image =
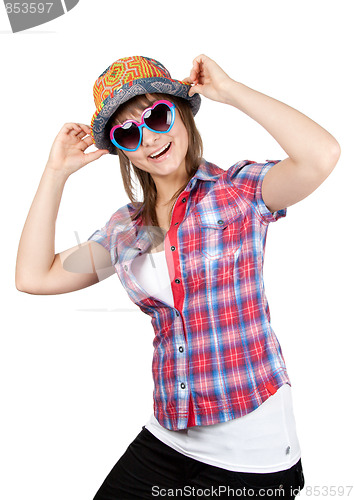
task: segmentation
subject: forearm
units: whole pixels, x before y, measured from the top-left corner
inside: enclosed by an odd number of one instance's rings
[[[274,138],[293,161],[299,163],[322,167],[333,164],[333,158],[337,156],[340,148],[335,138],[318,124],[300,112],[286,104],[252,89],[239,82],[231,80],[225,83],[223,91],[223,101],[239,109],[263,126]]]
[[[38,188],[27,217],[22,233],[19,244],[16,266],[16,286],[19,288],[26,283],[30,283],[35,280],[41,279],[50,269],[55,256],[55,224],[64,187],[67,177],[59,172],[46,168],[43,174]]]

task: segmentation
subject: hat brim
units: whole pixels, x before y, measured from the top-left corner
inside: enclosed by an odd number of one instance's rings
[[[120,105],[136,96],[151,93],[162,93],[180,97],[186,99],[190,106],[194,117],[200,108],[201,100],[200,95],[196,93],[191,97],[187,94],[190,89],[190,85],[179,81],[160,77],[153,78],[139,79],[125,84],[118,91],[113,93],[113,96],[108,96],[103,102],[102,108],[94,114],[91,123],[92,133],[96,147],[99,149],[105,149],[109,150],[110,154],[117,154],[117,150],[112,143],[105,128],[110,118]]]

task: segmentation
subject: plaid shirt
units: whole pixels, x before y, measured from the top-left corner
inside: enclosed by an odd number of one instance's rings
[[[286,215],[287,208],[271,213],[263,201],[261,193],[262,180],[267,171],[280,160],[261,164],[247,160],[236,163],[226,171],[204,160],[174,205],[170,228],[164,240],[164,245],[174,301],[173,307],[150,295],[139,285],[131,269],[133,259],[151,248],[151,240],[139,217],[132,221],[133,205],[129,204],[115,212],[104,227],[87,238],[101,244],[110,252],[112,263],[131,300],[145,313],[151,316],[155,335],[153,342],[154,350],[152,367],[154,383],[154,414],[162,426],[173,431],[195,425],[209,425],[240,417],[254,410],[282,385],[290,382],[280,346],[270,323],[270,314],[263,281],[263,261],[268,224]]]

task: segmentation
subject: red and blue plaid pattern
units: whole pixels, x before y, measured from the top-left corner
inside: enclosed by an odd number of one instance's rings
[[[145,313],[151,316],[155,335],[153,342],[154,413],[161,425],[170,430],[184,429],[193,425],[209,425],[240,417],[254,410],[282,385],[290,382],[280,346],[270,323],[270,314],[263,281],[263,260],[268,224],[286,215],[287,208],[271,213],[262,199],[261,188],[264,175],[279,160],[261,164],[247,160],[235,164],[226,171],[210,163],[204,161],[175,203],[170,227],[164,244],[174,300],[174,307],[151,296],[140,286],[131,270],[132,261],[137,256],[150,250],[151,240],[139,217],[132,221],[133,207],[131,203],[116,211],[103,228],[95,232],[89,239],[99,242],[110,252],[112,263],[131,300]]]

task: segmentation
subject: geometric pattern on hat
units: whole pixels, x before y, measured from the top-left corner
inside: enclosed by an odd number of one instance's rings
[[[190,84],[173,79],[167,69],[160,63],[154,59],[140,56],[133,56],[117,60],[104,71],[95,82],[93,91],[96,110],[91,121],[91,133],[95,144],[98,149],[108,149],[111,154],[117,154],[116,150],[109,138],[109,133],[105,129],[108,121],[121,104],[138,95],[150,93],[163,93],[185,98],[191,107],[193,115],[197,113],[201,103],[200,94],[195,94],[191,98],[188,94]]]

